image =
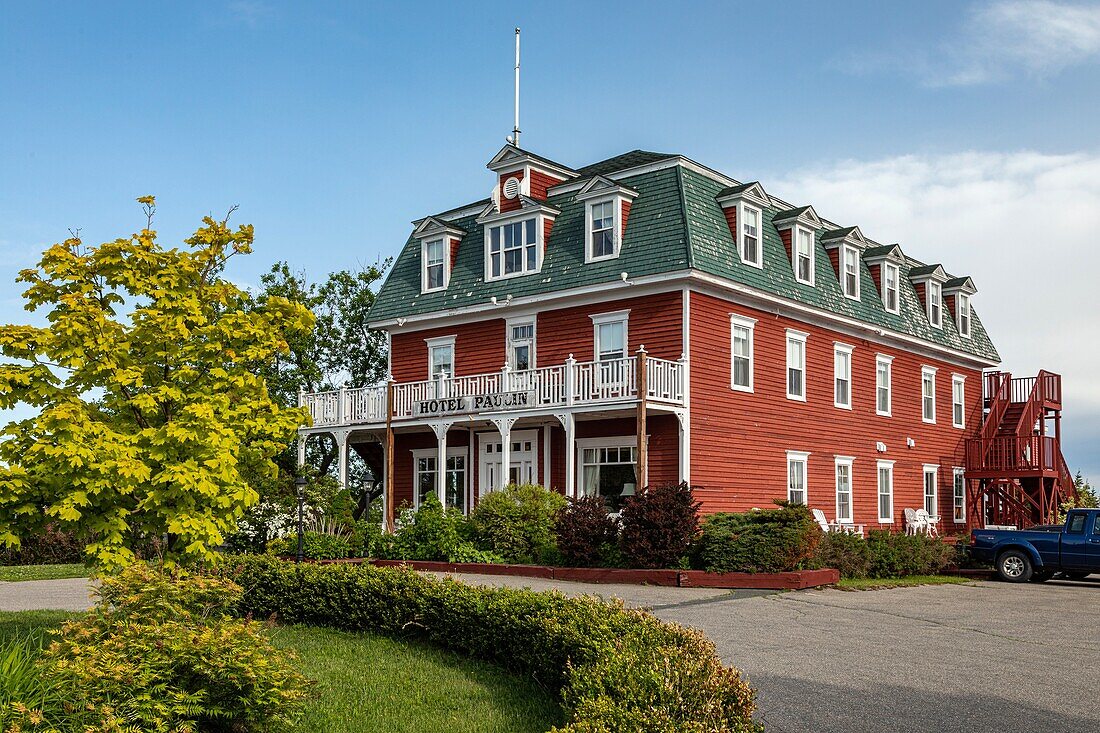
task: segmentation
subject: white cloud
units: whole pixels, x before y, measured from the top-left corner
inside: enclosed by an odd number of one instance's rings
[[[926,86],[965,86],[1004,81],[1022,75],[1040,78],[1051,76],[1067,68],[1100,58],[1100,4],[1077,4],[1053,2],[1049,0],[1002,0],[973,7],[954,33],[934,48],[896,52],[875,52],[857,55],[842,64],[845,69],[858,73],[899,72],[915,76]]]
[[[1100,307],[1100,151],[1056,156],[1021,150],[1013,153],[972,152],[938,155],[910,155],[870,161],[849,160],[815,166],[774,178],[768,189],[794,204],[813,203],[819,213],[843,226],[858,224],[867,236],[883,243],[899,242],[906,254],[928,263],[942,263],[951,274],[973,276],[979,291],[973,303],[1003,358],[1003,369],[1027,376],[1043,368],[1063,374],[1066,410],[1065,434],[1083,447],[1083,435],[1100,438]],[[1081,465],[1093,476],[1100,476],[1100,459],[1083,452],[1079,456],[1066,455],[1072,466]]]

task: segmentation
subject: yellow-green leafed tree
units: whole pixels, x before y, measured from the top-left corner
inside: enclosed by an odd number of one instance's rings
[[[89,247],[77,236],[47,249],[37,267],[20,272],[28,311],[45,311],[48,326],[5,325],[0,333],[0,409],[25,404],[38,414],[9,424],[0,433],[0,545],[14,545],[49,521],[81,533],[90,561],[107,569],[131,562],[135,548],[158,544],[167,561],[207,558],[257,497],[241,474],[275,472],[273,458],[286,446],[305,417],[299,409],[284,409],[270,397],[259,367],[287,350],[287,341],[313,328],[313,316],[304,306],[274,296],[260,304],[222,276],[231,257],[251,253],[254,228],[208,218],[182,248],[162,248],[152,228],[154,197],[142,197],[148,222],[141,233]]]

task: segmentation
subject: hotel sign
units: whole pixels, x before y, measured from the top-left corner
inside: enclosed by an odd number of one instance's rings
[[[472,395],[457,397],[419,400],[413,404],[413,415],[418,416],[437,416],[470,413],[495,412],[528,409],[536,406],[535,392],[509,392],[481,395]]]

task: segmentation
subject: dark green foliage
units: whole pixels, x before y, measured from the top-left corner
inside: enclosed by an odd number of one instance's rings
[[[723,667],[711,642],[699,632],[659,621],[649,614],[589,597],[572,599],[559,594],[516,589],[475,587],[448,579],[435,579],[402,569],[339,565],[295,565],[266,556],[234,558],[220,569],[247,590],[237,607],[238,613],[258,618],[278,617],[284,623],[302,623],[423,640],[473,658],[493,662],[560,692],[572,720],[563,731],[587,733],[642,730],[669,733],[680,731],[753,731],[753,692],[734,670]]]
[[[620,519],[622,527],[619,538],[619,546],[626,564],[636,568],[672,568],[681,566],[681,559],[687,554],[699,531],[699,505],[687,483],[648,488],[625,500]]]
[[[583,567],[607,566],[619,559],[618,553],[612,552],[618,539],[618,523],[609,515],[602,497],[593,496],[570,499],[568,505],[559,511],[554,528],[554,538],[564,566]]]
[[[352,556],[351,538],[316,532],[304,532],[302,537],[303,557],[315,560],[343,559]],[[292,557],[297,555],[297,533],[274,539],[268,543],[267,551],[278,556]]]
[[[553,528],[558,512],[565,506],[566,500],[561,494],[537,485],[510,485],[502,490],[492,492],[482,497],[470,515],[469,521],[477,546],[509,563],[530,564],[552,564],[558,559],[554,543]]]
[[[730,572],[771,573],[791,571],[804,568],[812,559],[823,534],[805,506],[777,502],[779,508],[743,513],[719,513],[708,516],[703,522],[701,538],[696,552],[697,564],[706,571],[720,573]]]
[[[827,568],[833,568],[839,571],[842,578],[867,578],[871,568],[870,552],[867,541],[859,535],[839,532],[823,533],[817,549],[817,566]]]
[[[406,510],[400,513],[398,530],[393,536],[380,534],[372,540],[374,556],[386,559],[419,560],[461,562],[499,562],[500,558],[490,553],[479,550],[469,539],[470,531],[467,520],[459,510],[445,510],[436,496],[430,494],[416,511]]]
[[[954,562],[954,548],[943,540],[921,534],[908,535],[881,530],[870,530],[867,540],[870,560],[869,576],[873,578],[884,578],[903,577],[911,575],[934,575],[940,573]]]
[[[60,530],[55,523],[47,523],[41,532],[22,538],[19,549],[0,547],[0,565],[75,564],[85,562],[84,544],[77,536],[75,532]]]

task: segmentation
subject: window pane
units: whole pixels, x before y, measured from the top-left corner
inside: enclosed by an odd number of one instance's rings
[[[623,321],[598,324],[598,348],[600,360],[619,359],[625,356],[624,336],[625,330]]]

